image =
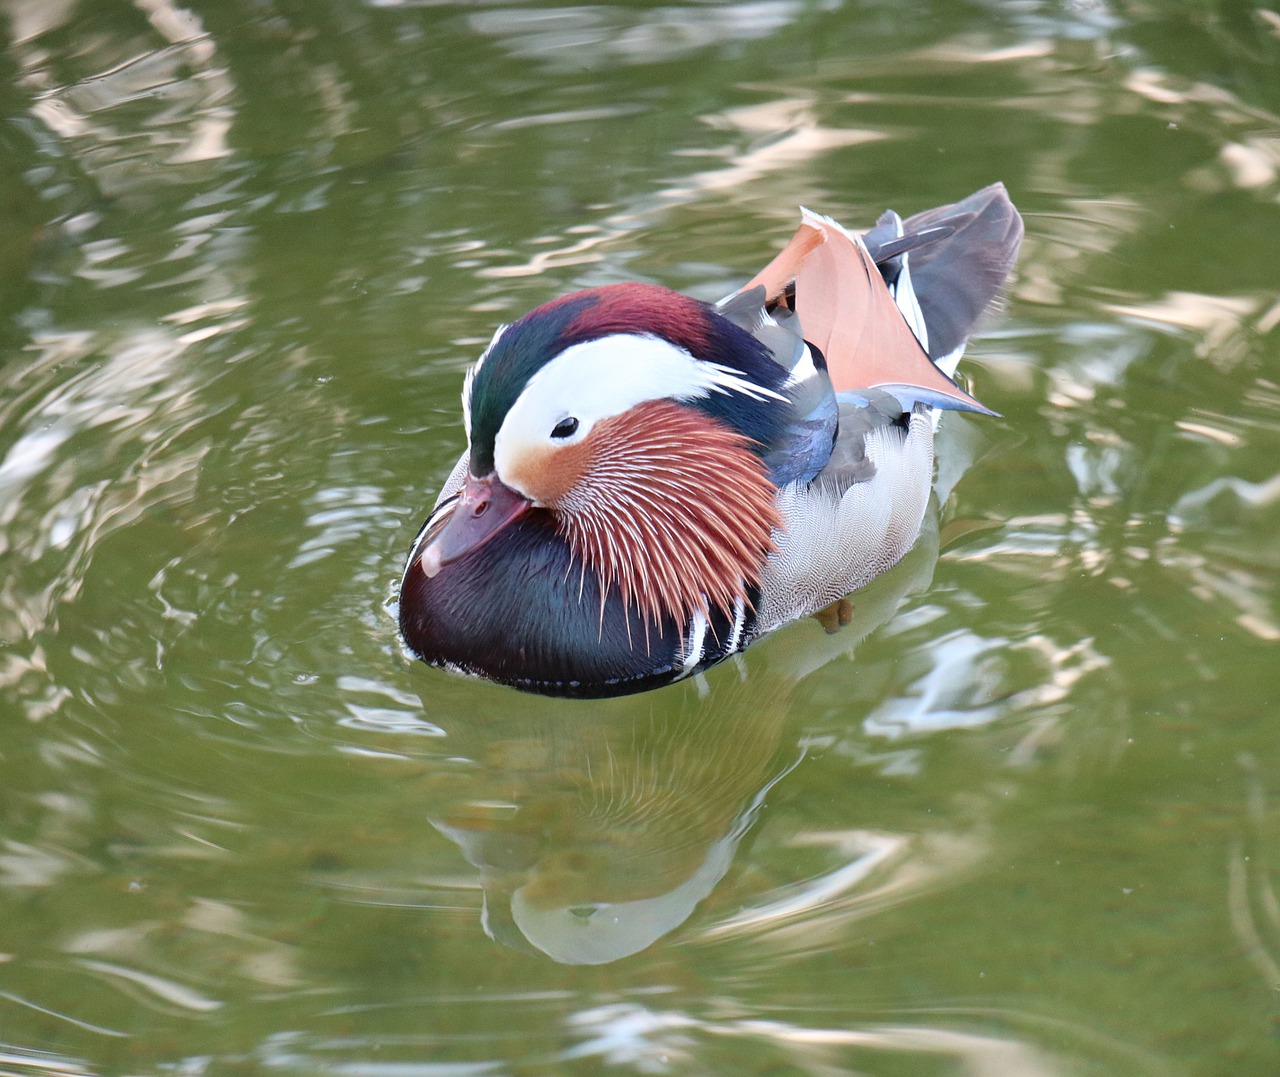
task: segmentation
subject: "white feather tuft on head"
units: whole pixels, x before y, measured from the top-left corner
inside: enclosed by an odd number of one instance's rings
[[[646,401],[665,399],[684,401],[703,398],[713,393],[737,393],[757,399],[786,400],[782,394],[747,379],[729,367],[695,358],[692,354],[659,337],[635,334],[614,334],[570,346],[542,367],[530,380],[505,417],[495,439],[494,458],[498,475],[528,452],[542,450],[552,442],[551,431],[566,417],[579,420],[572,436],[555,439],[555,444],[568,445],[585,439],[598,421],[621,414]]]

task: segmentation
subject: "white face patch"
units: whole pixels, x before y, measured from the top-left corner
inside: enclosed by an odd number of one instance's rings
[[[786,400],[782,395],[748,380],[730,368],[697,359],[688,352],[660,338],[645,335],[615,334],[568,347],[536,373],[508,412],[495,438],[495,467],[500,478],[516,470],[515,464],[524,454],[577,443],[588,436],[596,422],[622,413],[641,403],[657,399],[692,400],[714,393],[741,393],[756,399]],[[569,418],[579,421],[572,434],[558,438],[551,435],[558,424]]]

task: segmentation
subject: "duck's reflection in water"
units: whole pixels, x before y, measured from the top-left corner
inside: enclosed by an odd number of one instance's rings
[[[802,760],[801,727],[793,719],[792,694],[803,676],[836,657],[847,657],[862,638],[892,617],[906,595],[928,585],[938,556],[936,514],[931,513],[915,548],[903,562],[854,597],[851,622],[828,635],[808,624],[765,641],[742,662],[719,667],[704,677],[649,694],[587,703],[570,703],[504,693],[511,710],[478,722],[455,723],[448,731],[454,750],[478,765],[447,776],[431,820],[478,871],[484,892],[483,923],[489,935],[510,946],[538,951],[566,964],[602,964],[637,953],[681,925],[724,878],[768,794]]]
[[[749,720],[746,686],[735,686],[723,705],[682,707],[673,714],[653,713],[641,719],[593,722],[588,730],[549,732],[544,742],[524,746],[545,764],[508,773],[509,802],[463,802],[434,822],[480,871],[485,891],[485,927],[496,938],[516,945],[522,939],[560,962],[598,964],[637,952],[682,923],[724,876],[768,789],[795,763],[779,745],[784,710],[776,697],[751,699]]]

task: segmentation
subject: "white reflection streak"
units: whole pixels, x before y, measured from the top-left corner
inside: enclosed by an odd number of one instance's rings
[[[6,1077],[19,1077],[36,1072],[49,1074],[58,1077],[97,1077],[97,1071],[89,1069],[86,1062],[47,1051],[39,1050],[27,1050],[17,1047],[8,1047],[0,1044],[0,1065],[21,1067],[15,1071],[6,1069],[0,1072]]]
[[[1254,966],[1272,991],[1280,991],[1280,966],[1265,945],[1252,912],[1249,895],[1247,859],[1242,841],[1237,840],[1232,846],[1228,861],[1228,909],[1232,929],[1245,955]],[[1268,885],[1263,885],[1264,898],[1274,905],[1277,897]]]
[[[53,886],[63,877],[76,870],[84,870],[89,862],[84,858],[66,851],[19,842],[10,839],[5,841],[0,856],[0,883],[6,888],[40,888]]]
[[[1175,556],[1166,556],[1161,563],[1182,568],[1192,579],[1191,593],[1207,603],[1222,599],[1236,607],[1235,623],[1257,638],[1267,642],[1280,641],[1280,627],[1272,607],[1270,577],[1264,573],[1230,565],[1216,565],[1202,555],[1180,550]],[[1179,498],[1168,516],[1173,529],[1195,528],[1211,531],[1217,526],[1213,506],[1218,499],[1233,500],[1232,510],[1245,510],[1248,515],[1270,509],[1280,502],[1280,474],[1265,481],[1254,483],[1232,476],[1219,477]]]
[[[1244,142],[1229,143],[1220,149],[1220,160],[1231,174],[1234,185],[1239,188],[1251,190],[1269,186],[1275,182],[1280,171],[1280,141],[1273,138],[1259,137]]]
[[[725,936],[763,932],[785,921],[792,921],[831,903],[866,879],[873,871],[889,862],[895,855],[905,851],[908,841],[900,836],[874,834],[866,830],[824,835],[802,835],[795,844],[831,844],[837,846],[843,855],[856,855],[853,861],[832,872],[806,883],[800,892],[724,920],[702,933],[703,939],[713,939]]]
[[[1082,678],[1109,665],[1109,660],[1095,650],[1091,636],[1064,648],[1048,636],[1038,634],[1017,642],[1001,637],[984,638],[964,632],[930,645],[931,669],[913,682],[911,690],[887,701],[863,722],[866,733],[891,739],[927,732],[985,725],[1003,714],[1044,709],[1068,700]],[[1036,656],[1045,672],[1042,680],[1019,691],[995,697],[995,687],[1001,682],[998,674],[983,670],[984,661],[1023,655]],[[992,698],[968,703],[964,697],[976,688]]]
[[[527,11],[516,5],[477,11],[468,17],[469,26],[475,33],[494,38],[512,55],[539,61],[557,71],[579,72],[584,64],[644,63],[660,57],[666,60],[731,41],[746,41],[765,37],[790,23],[805,8],[794,0],[758,0],[719,7],[700,5],[691,8],[661,5],[638,8],[634,11],[597,5],[555,8]],[[402,6],[404,0],[373,0],[377,6]]]
[[[91,549],[101,535],[129,523],[155,501],[147,495],[164,490],[163,498],[184,498],[194,482],[195,460],[165,461],[149,454],[145,467],[136,467],[131,491],[125,484],[102,481],[71,486],[72,480],[55,469],[58,454],[72,438],[91,428],[121,429],[150,420],[162,403],[180,412],[189,402],[189,386],[165,382],[184,347],[157,330],[141,330],[109,350],[107,363],[59,387],[31,410],[28,426],[40,428],[21,435],[0,464],[0,552],[8,548],[7,528],[28,506],[27,494],[39,476],[48,475],[45,499],[56,508],[49,514],[53,523],[21,550],[25,560],[34,563],[50,548],[65,548],[76,534],[81,536],[81,549]],[[36,337],[33,344],[43,353],[42,364],[57,354],[63,341]],[[18,614],[32,620],[31,632],[47,617],[48,610]],[[161,443],[147,446],[152,454],[165,447]],[[23,602],[11,605],[21,612]]]
[[[1259,581],[1254,574],[1238,569],[1212,570],[1207,561],[1198,558],[1187,567],[1193,582],[1191,593],[1210,603],[1216,597],[1224,599],[1236,607],[1235,624],[1264,642],[1280,641],[1280,626],[1276,623],[1266,598],[1259,591]]]
[[[74,8],[78,5],[78,0],[9,0],[4,5],[4,13],[10,24],[11,41],[14,46],[23,45],[68,21]]]
[[[1227,901],[1230,923],[1245,955],[1253,964],[1272,991],[1280,991],[1280,964],[1265,942],[1251,902],[1249,890],[1251,869],[1259,878],[1256,887],[1258,903],[1264,915],[1264,925],[1273,933],[1280,929],[1280,902],[1267,874],[1265,862],[1246,854],[1244,839],[1238,838],[1233,842],[1228,859]],[[1257,762],[1251,754],[1243,754],[1238,761],[1246,774],[1246,808],[1249,822],[1253,828],[1261,828],[1267,817],[1266,794],[1257,771]]]
[[[924,890],[955,883],[961,874],[987,855],[989,843],[980,833],[931,833],[916,837],[850,832],[830,836],[856,849],[872,841],[876,846],[850,864],[796,887],[803,891],[795,897],[786,897],[736,916],[704,931],[694,941],[715,941],[753,934],[770,945],[773,957],[804,956],[829,945],[847,943],[851,924],[904,902]],[[877,871],[889,877],[874,888],[861,893],[852,892],[855,886]]]
[[[636,230],[648,218],[668,212],[674,206],[692,203],[710,194],[749,188],[767,176],[796,177],[799,187],[808,181],[804,164],[832,150],[889,137],[880,131],[824,128],[815,117],[810,99],[793,98],[725,111],[707,119],[712,127],[734,130],[757,139],[756,144],[731,158],[726,167],[699,172],[605,219],[597,232],[553,250],[539,253],[520,265],[481,268],[474,273],[484,278],[507,278],[537,275],[550,268],[604,261],[596,249]],[[794,198],[785,194],[770,195],[770,202],[790,205],[804,200],[798,195]]]
[[[1180,522],[1185,522],[1182,518],[1189,510],[1200,509],[1224,492],[1230,492],[1243,503],[1253,508],[1262,508],[1280,501],[1280,473],[1265,482],[1254,483],[1234,477],[1219,477],[1197,490],[1187,493],[1178,499],[1170,516]]]
[[[1116,314],[1155,324],[1194,331],[1201,337],[1194,350],[1198,356],[1215,361],[1220,367],[1223,354],[1232,359],[1239,350],[1238,342],[1244,322],[1257,318],[1272,296],[1227,296],[1178,291],[1169,291],[1159,300],[1143,304],[1108,304],[1103,308]]]
[[[188,325],[198,321],[211,320],[217,322],[230,321],[229,316],[248,307],[249,300],[241,295],[225,299],[202,302],[164,316],[161,320],[179,326]],[[180,230],[188,232],[194,227],[216,227],[226,215],[210,215],[204,218],[192,219],[182,222]],[[193,248],[182,253],[195,253]],[[234,323],[245,324],[245,319]]]
[[[0,998],[15,1004],[66,1022],[83,1030],[111,1037],[128,1038],[129,1034],[122,1031],[107,1028],[74,1018],[66,1014],[44,1007],[18,995],[5,991],[0,991]],[[4,1056],[0,1053],[0,1062],[4,1061]]]
[[[154,29],[173,45],[183,47],[195,71],[191,82],[205,82],[208,86],[207,101],[218,102],[228,100],[235,88],[226,68],[215,66],[216,47],[197,14],[168,0],[134,0],[135,5],[146,15]],[[170,158],[173,163],[191,163],[230,156],[232,152],[227,144],[227,137],[234,119],[234,111],[226,105],[212,104],[193,114],[192,130],[185,147]]]
[[[1226,88],[1209,82],[1189,82],[1170,72],[1153,68],[1138,68],[1125,79],[1125,89],[1158,105],[1199,105],[1214,115],[1222,128],[1237,127],[1251,128],[1261,124],[1267,132],[1275,128],[1276,120],[1275,114],[1260,106],[1249,104]]]
[[[68,435],[60,430],[45,429],[23,434],[15,441],[0,463],[0,495],[4,495],[4,502],[12,503],[9,494],[26,485],[28,481],[45,470]],[[6,514],[2,522],[9,522]],[[0,535],[0,544],[5,540]]]
[[[1062,1072],[1042,1051],[1016,1040],[946,1029],[887,1025],[871,1026],[859,1030],[803,1028],[771,1021],[743,1021],[725,1031],[772,1039],[784,1044],[808,1047],[858,1047],[888,1051],[907,1051],[948,1056],[963,1064],[967,1073],[977,1077],[1051,1077]]]
[[[913,684],[912,691],[891,699],[865,720],[864,729],[867,733],[895,739],[905,734],[982,725],[994,719],[992,705],[967,707],[947,706],[981,678],[981,661],[992,653],[1000,654],[1012,645],[1010,640],[1000,637],[982,639],[967,632],[935,642],[929,653],[933,664],[928,673]]]
[[[167,979],[124,966],[82,958],[78,963],[84,967],[107,977],[127,981],[145,989],[164,1001],[187,1010],[203,1013],[211,1012],[222,1007],[222,1002],[203,995],[183,985]]]
[[[249,930],[248,918],[243,911],[225,902],[202,898],[196,898],[184,918],[184,924],[191,929],[225,937],[248,945],[249,949],[240,960],[242,973],[257,982],[272,987],[296,987],[304,981],[297,970],[292,946],[255,934]]]
[[[695,1064],[699,1038],[710,1036],[742,1038],[772,1044],[807,1073],[846,1073],[848,1049],[946,1057],[959,1065],[970,1077],[1055,1077],[1065,1070],[1041,1048],[1008,1036],[936,1027],[881,1023],[857,1029],[798,1026],[775,1020],[751,1019],[720,1022],[704,1020],[676,1010],[653,1010],[638,1004],[618,1003],[570,1014],[567,1022],[572,1031],[585,1036],[583,1042],[559,1055],[560,1060],[593,1058],[613,1066],[628,1066],[641,1073],[659,1073],[686,1069]]]
[[[317,533],[303,541],[286,567],[292,571],[332,555],[343,542],[358,541],[366,534],[371,510],[383,508],[383,491],[377,486],[364,485],[351,487],[343,486],[321,489],[309,499],[314,508],[309,511],[305,521],[307,527],[317,529]]]
[[[67,85],[53,84],[46,51],[38,46],[38,39],[71,21],[74,15],[74,3],[16,4],[13,53],[21,68],[21,81],[35,94],[30,113],[61,140],[92,138],[102,145],[121,144],[121,132],[100,118],[115,106],[150,98],[160,103],[173,102],[151,120],[147,134],[152,150],[171,151],[164,164],[187,164],[221,159],[233,154],[227,138],[236,115],[231,105],[236,87],[227,68],[217,64],[217,47],[197,14],[169,0],[134,0],[134,4],[167,46],[146,50],[100,73]],[[79,163],[97,165],[89,170],[95,180],[107,194],[117,193],[142,178],[150,180],[161,175],[147,155],[128,154],[129,161],[108,153],[100,159],[80,154]]]
[[[670,1069],[672,1063],[688,1062],[694,1042],[688,1031],[714,1028],[687,1014],[671,1011],[654,1011],[638,1004],[618,1003],[569,1015],[568,1024],[577,1029],[592,1029],[595,1035],[561,1055],[565,1059],[599,1057],[613,1066],[631,1065],[641,1072],[662,1072]],[[664,1062],[658,1067],[648,1060],[659,1054]]]
[[[730,126],[743,132],[769,137],[780,131],[786,133],[733,158],[728,167],[699,173],[690,177],[685,186],[673,188],[667,194],[673,198],[691,198],[699,195],[743,188],[767,175],[787,172],[832,150],[887,138],[886,133],[865,129],[835,129],[822,127],[811,110],[811,102],[803,99],[784,99],[777,101],[726,111],[722,117]]]
[[[399,706],[371,706],[351,701],[344,703],[351,718],[339,719],[339,725],[383,732],[391,732],[433,737],[446,737],[445,730],[422,717],[420,700],[404,691],[372,679],[348,675],[338,677],[337,686],[343,693],[364,693],[384,697]]]
[[[592,252],[594,248],[614,238],[614,232],[594,235],[562,247],[535,255],[523,264],[512,266],[488,267],[476,270],[475,276],[491,279],[501,279],[540,275],[547,270],[559,267],[597,263],[603,260],[603,255]]]

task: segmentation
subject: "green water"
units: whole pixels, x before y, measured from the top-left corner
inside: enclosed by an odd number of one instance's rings
[[[259,0],[10,2],[4,5],[0,201],[0,1074],[465,1076],[486,1074],[1273,1074],[1280,1071],[1280,739],[1274,730],[1280,698],[1280,17],[1240,2],[704,3],[567,7]],[[792,232],[799,203],[864,226],[889,205],[907,214],[957,197],[1002,178],[1027,217],[1027,241],[1003,313],[969,351],[969,384],[1005,419],[946,418],[938,521],[908,561],[857,599],[856,622],[837,636],[798,624],[695,683],[601,704],[539,700],[412,664],[397,648],[389,600],[411,538],[460,448],[460,377],[499,323],[570,288],[640,278],[716,299],[752,274]]]

